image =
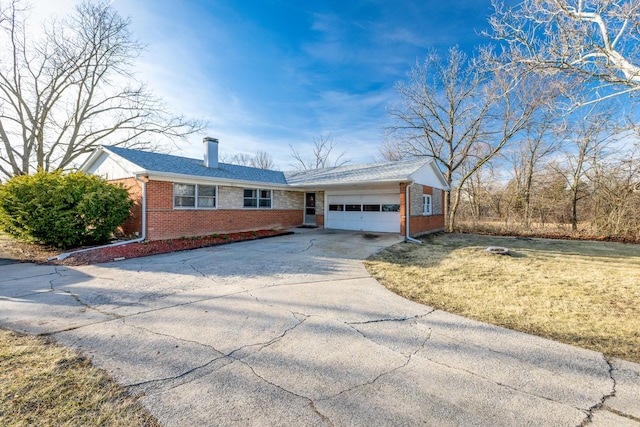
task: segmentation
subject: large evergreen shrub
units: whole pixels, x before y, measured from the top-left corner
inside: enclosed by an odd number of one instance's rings
[[[122,224],[129,216],[132,203],[127,190],[121,185],[110,184],[101,178],[79,172],[66,174],[59,172],[47,172],[41,171],[34,175],[23,175],[14,177],[0,187],[0,227],[6,232],[20,239],[67,248],[106,242],[118,226]]]

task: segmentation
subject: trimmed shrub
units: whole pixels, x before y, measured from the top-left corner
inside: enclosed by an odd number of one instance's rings
[[[0,186],[0,227],[9,234],[19,239],[66,248],[102,243],[108,240],[116,229],[120,225],[128,218],[133,203],[126,189],[121,185],[108,184],[104,179],[79,172],[67,174],[41,171],[34,175],[17,176]]]

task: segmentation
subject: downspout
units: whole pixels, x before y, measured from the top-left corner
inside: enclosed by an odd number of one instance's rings
[[[97,249],[126,245],[126,244],[142,242],[146,239],[146,181],[139,179],[139,175],[137,173],[135,176],[135,180],[142,183],[142,227],[141,236],[135,239],[117,242],[110,244],[88,248],[78,250],[64,253],[58,255],[53,257],[48,258],[48,262],[52,260],[57,259],[61,261],[67,258],[72,255]]]
[[[411,205],[409,197],[410,188],[409,190],[410,185],[406,185],[405,190],[406,194],[405,195],[405,231],[406,233],[405,240],[411,242],[419,244],[423,243],[421,241],[413,238],[410,235],[409,225],[410,221],[410,207]]]

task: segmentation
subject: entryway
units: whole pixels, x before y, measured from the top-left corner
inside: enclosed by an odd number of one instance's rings
[[[305,206],[304,225],[311,225],[316,226],[316,192],[307,192],[305,195]]]

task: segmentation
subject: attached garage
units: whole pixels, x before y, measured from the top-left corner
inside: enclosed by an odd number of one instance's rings
[[[327,193],[327,207],[325,223],[325,228],[336,229],[396,233],[400,233],[400,193],[381,192],[377,191],[357,194],[345,194]]]

